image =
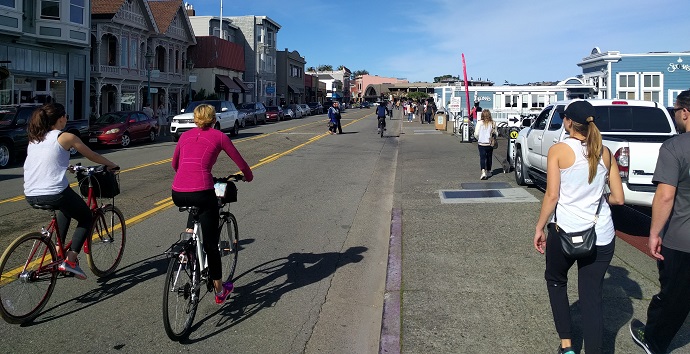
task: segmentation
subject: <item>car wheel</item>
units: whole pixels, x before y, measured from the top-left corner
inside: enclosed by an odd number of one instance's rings
[[[0,142],[0,168],[4,168],[8,166],[12,161],[12,150],[8,143],[2,142]]]
[[[517,184],[521,186],[524,186],[528,184],[525,181],[526,176],[525,175],[525,170],[523,160],[521,153],[522,152],[518,150],[516,154],[515,163],[515,179]]]
[[[231,131],[231,136],[237,136],[239,133],[240,124],[236,121],[234,125],[232,130]]]
[[[151,130],[149,134],[149,138],[150,142],[155,142],[156,138],[156,132],[153,130]]]
[[[131,143],[131,139],[128,133],[124,133],[121,139],[121,146],[124,147],[128,147]]]
[[[266,115],[263,115],[263,117],[262,124],[266,124],[267,122],[267,120]]]

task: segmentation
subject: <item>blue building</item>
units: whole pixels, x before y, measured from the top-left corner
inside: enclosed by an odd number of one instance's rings
[[[641,54],[622,54],[617,51],[602,52],[595,46],[588,57],[583,58],[577,65],[582,68],[584,82],[595,87],[595,97],[606,99],[630,99],[654,101],[666,106],[672,106],[678,93],[690,87],[690,52],[675,53],[669,52],[653,52]]]

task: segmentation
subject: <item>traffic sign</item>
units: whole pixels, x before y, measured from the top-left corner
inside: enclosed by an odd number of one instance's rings
[[[267,86],[266,89],[266,93],[269,94],[274,94],[276,92],[276,88],[273,86]]]
[[[459,97],[451,97],[450,102],[448,106],[448,111],[454,113],[458,113],[462,112],[462,106],[461,108],[462,103],[462,99]]]
[[[192,83],[196,83],[197,81],[197,76],[195,75],[189,75],[189,82]]]

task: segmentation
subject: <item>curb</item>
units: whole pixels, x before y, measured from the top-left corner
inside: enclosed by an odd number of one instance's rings
[[[401,255],[402,211],[399,207],[392,210],[388,261],[387,265],[386,288],[385,288],[380,341],[379,353],[401,353],[401,348],[400,342],[401,332],[401,286],[402,264]]]

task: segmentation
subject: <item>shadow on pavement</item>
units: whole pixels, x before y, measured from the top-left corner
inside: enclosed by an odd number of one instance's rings
[[[360,246],[350,248],[343,253],[333,252],[317,254],[309,253],[293,253],[286,257],[273,260],[257,266],[238,276],[235,280],[236,285],[242,279],[249,278],[250,282],[246,284],[235,288],[235,293],[228,303],[194,324],[192,333],[199,328],[207,321],[214,319],[216,330],[196,338],[191,338],[181,342],[185,344],[190,344],[207,339],[223,332],[244,321],[265,308],[275,306],[282,296],[294,290],[320,281],[334,274],[337,269],[351,263],[357,263],[364,259],[363,253],[369,248]]]
[[[32,322],[22,325],[22,327],[26,327],[41,324],[47,322],[75,313],[128,290],[146,281],[165,274],[169,263],[169,258],[164,255],[158,255],[140,261],[123,268],[119,269],[109,277],[101,278],[97,280],[100,286],[82,295],[55,305],[44,311]],[[58,312],[58,309],[68,310],[64,312]]]

